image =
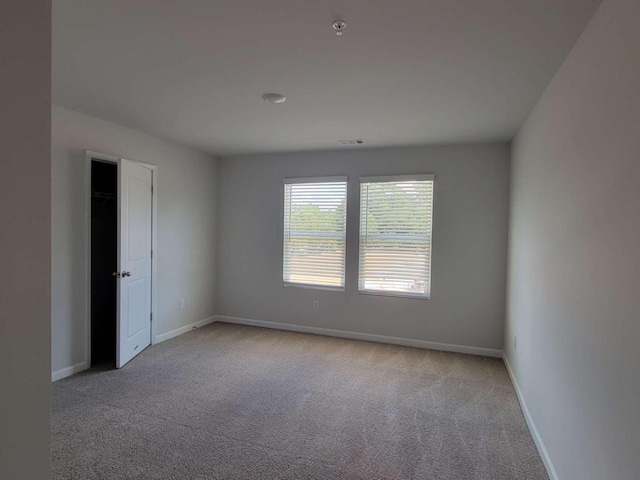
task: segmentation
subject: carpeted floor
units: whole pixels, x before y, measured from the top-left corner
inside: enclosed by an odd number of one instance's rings
[[[545,471],[528,430],[502,360],[219,323],[193,331],[146,350],[121,370],[85,372],[53,384],[53,479],[98,479],[441,479],[452,480],[547,479]]]

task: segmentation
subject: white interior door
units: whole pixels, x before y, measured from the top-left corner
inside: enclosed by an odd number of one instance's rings
[[[119,219],[118,230],[119,236],[118,271],[117,368],[122,367],[151,343],[152,256],[152,170],[134,162],[122,159],[119,162]]]

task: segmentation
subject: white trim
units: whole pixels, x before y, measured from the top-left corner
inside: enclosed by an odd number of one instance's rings
[[[508,358],[504,352],[503,355],[503,360],[512,382],[526,422],[539,453],[542,459],[550,479],[551,480],[560,480],[554,467],[551,459],[538,430],[534,420],[526,404],[523,393],[518,383],[514,373],[510,365]]]
[[[398,291],[384,290],[373,290],[369,289],[367,290],[358,290],[358,294],[363,295],[383,296],[390,297],[410,298],[422,300],[431,300],[430,294],[425,294],[402,292]]]
[[[214,316],[203,320],[196,322],[190,324],[160,335],[155,338],[152,344],[156,344],[170,339],[197,328],[205,326],[218,320]],[[89,369],[88,362],[85,361],[68,367],[57,370],[52,373],[52,383],[75,374]]]
[[[317,183],[327,183],[348,182],[348,176],[326,176],[322,177],[317,177],[291,178],[283,178],[283,184],[294,184]]]
[[[153,344],[157,344],[188,332],[194,329],[202,327],[217,321],[216,315],[203,320],[189,324],[159,335],[155,337]]]
[[[317,327],[304,326],[291,324],[226,316],[222,315],[215,315],[215,321],[291,331],[316,334],[328,336],[407,346],[428,349],[461,353],[501,358],[502,354],[502,350],[470,346],[466,346],[411,339],[381,335]]]
[[[52,377],[51,381],[54,382],[63,379],[80,372],[87,370],[88,366],[87,362],[81,362],[74,365],[54,371],[51,376]]]
[[[416,174],[414,175],[398,175],[376,176],[372,176],[360,177],[359,180],[360,183],[383,183],[388,182],[423,181],[434,181],[436,175],[432,174]]]
[[[345,292],[345,285],[339,286],[334,286],[315,284],[311,284],[291,282],[283,281],[283,286],[287,288],[292,287],[320,290],[339,292]]]
[[[100,160],[109,163],[118,163],[119,157],[88,150],[85,150],[85,158]]]

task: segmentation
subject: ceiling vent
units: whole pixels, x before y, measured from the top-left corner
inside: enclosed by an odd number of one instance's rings
[[[364,140],[360,139],[353,139],[349,140],[338,140],[337,143],[344,145],[362,145],[364,144]]]

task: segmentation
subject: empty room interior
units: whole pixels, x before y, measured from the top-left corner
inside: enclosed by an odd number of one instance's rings
[[[639,0],[183,0],[8,0],[0,5],[1,185],[3,279],[0,291],[0,386],[0,480],[233,479],[636,480],[640,478],[640,8]]]

